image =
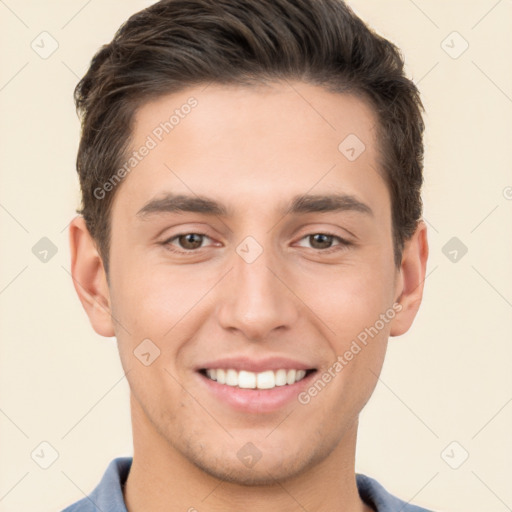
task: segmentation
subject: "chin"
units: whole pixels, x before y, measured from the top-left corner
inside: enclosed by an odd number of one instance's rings
[[[234,484],[248,486],[268,486],[294,478],[308,471],[328,455],[329,450],[316,451],[309,454],[282,449],[275,449],[268,452],[259,452],[260,458],[250,467],[243,462],[243,449],[237,448],[230,449],[225,447],[218,452],[208,454],[209,450],[204,445],[200,453],[183,453],[198,469],[215,478]],[[234,455],[230,457],[226,456],[230,451]],[[257,450],[254,446],[251,450]]]

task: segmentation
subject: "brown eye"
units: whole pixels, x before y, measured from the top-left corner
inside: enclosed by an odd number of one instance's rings
[[[199,234],[195,233],[190,233],[186,234],[180,235],[176,237],[181,247],[188,250],[193,250],[201,247],[204,235]]]
[[[305,239],[309,245],[309,247],[321,253],[326,254],[337,251],[341,251],[348,248],[352,243],[336,235],[328,233],[316,233],[307,235],[301,239],[301,243]],[[307,246],[301,244],[302,248]],[[337,243],[333,244],[336,240]]]
[[[202,245],[205,239],[211,239],[207,235],[200,233],[183,233],[174,236],[171,238],[163,242],[162,245],[172,252],[179,253],[192,253],[199,249],[203,248]]]
[[[325,249],[330,248],[334,238],[336,238],[332,235],[325,234],[321,233],[309,235],[309,240],[312,247],[316,249]]]

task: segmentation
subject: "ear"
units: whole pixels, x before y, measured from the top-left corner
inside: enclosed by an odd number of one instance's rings
[[[71,261],[71,273],[75,289],[95,331],[102,336],[111,337],[115,336],[111,312],[110,295],[106,275],[101,257],[97,249],[96,245],[87,228],[83,216],[77,216],[71,223],[69,228]]]
[[[398,336],[403,334],[409,330],[418,311],[422,300],[427,261],[429,251],[427,237],[427,228],[425,223],[422,219],[418,224],[417,228],[414,234],[404,245],[404,249],[402,255],[402,261],[398,276],[397,289],[397,297],[396,302],[400,304],[402,308],[392,321],[390,332],[390,336]]]

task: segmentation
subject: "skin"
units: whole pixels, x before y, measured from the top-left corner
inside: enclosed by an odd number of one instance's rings
[[[131,147],[139,149],[153,129],[193,95],[199,104],[145,157],[117,188],[111,212],[112,227],[109,280],[105,275],[101,257],[80,216],[70,224],[70,238],[74,286],[97,334],[116,337],[130,391],[135,458],[123,493],[129,512],[176,510],[222,511],[371,511],[358,495],[355,479],[355,451],[359,413],[373,392],[383,364],[388,338],[408,331],[421,303],[428,251],[425,223],[420,222],[414,236],[406,243],[400,268],[394,267],[390,196],[379,169],[374,112],[363,100],[300,82],[274,83],[254,88],[213,85],[192,88],[146,103],[136,114]],[[294,400],[276,412],[242,414],[210,395],[195,370],[197,364],[229,355],[284,356],[310,363],[322,374],[344,353],[360,332],[372,325],[397,302],[402,309],[306,406]],[[189,212],[165,212],[141,217],[136,214],[147,202],[167,192],[206,196],[230,208],[228,217]],[[282,212],[295,195],[348,193],[372,208],[372,215],[353,210],[286,215]],[[142,365],[132,352],[147,337],[159,348],[160,356],[149,366]],[[337,147],[351,133],[365,143],[365,151],[354,161],[349,161]],[[254,238],[264,250],[254,262],[248,264],[235,250],[248,235]],[[263,455],[251,469],[236,457],[239,449],[251,441]],[[188,233],[204,233],[191,256],[191,243],[175,236]],[[311,235],[328,232],[351,242],[347,247],[334,237],[330,245]]]

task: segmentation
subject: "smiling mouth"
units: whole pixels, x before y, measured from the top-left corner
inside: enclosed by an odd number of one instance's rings
[[[209,379],[223,385],[245,389],[256,389],[260,390],[271,389],[281,386],[289,386],[301,381],[317,369],[311,369],[306,370],[298,369],[290,369],[268,370],[260,372],[252,372],[243,370],[227,369],[220,368],[216,369],[208,369],[204,368],[199,370],[200,374]]]

